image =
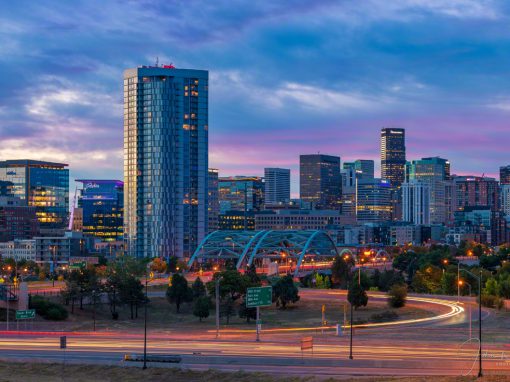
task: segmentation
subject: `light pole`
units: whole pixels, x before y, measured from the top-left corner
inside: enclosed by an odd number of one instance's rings
[[[469,339],[473,338],[472,337],[472,321],[471,308],[471,304],[469,304]],[[469,296],[471,296],[471,291],[472,289],[470,284],[466,282],[466,284],[469,288]],[[459,280],[459,285],[463,285],[464,283],[464,281],[463,280]]]
[[[52,285],[54,288],[55,284],[55,255],[56,246],[51,244],[50,249],[52,253]]]
[[[95,333],[96,329],[96,290],[93,290],[92,294],[93,302],[93,330]]]
[[[478,280],[479,293],[478,304],[479,305],[478,309],[479,315],[478,313],[479,329],[479,349],[478,353],[479,363],[479,368],[478,377],[483,377],[482,366],[482,315],[481,317],[482,311],[481,306],[482,284],[482,269],[480,269],[479,276],[474,275],[473,273],[465,269],[461,269],[459,266],[459,272],[463,271],[469,274],[473,277]]]
[[[349,301],[350,305],[350,346],[349,359],[353,360],[353,348],[352,350],[353,344],[353,306],[351,301]],[[350,289],[348,284],[348,290]],[[349,296],[348,294],[347,297]]]
[[[457,303],[459,303],[460,297],[460,262],[459,259],[457,264],[458,266],[457,283],[458,289],[458,294]]]
[[[215,312],[216,320],[216,339],[220,338],[219,337],[220,323],[220,302],[219,298],[220,290],[220,281],[222,277],[219,274],[215,281],[215,298],[216,308]]]
[[[147,316],[148,294],[148,279],[147,270],[146,268],[145,277],[145,294],[144,315],[144,349],[143,366],[143,370],[147,369]]]

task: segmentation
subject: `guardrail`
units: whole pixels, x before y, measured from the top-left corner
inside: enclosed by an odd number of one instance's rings
[[[179,363],[182,361],[182,357],[178,355],[151,355],[147,354],[146,359],[147,362],[173,363]],[[124,357],[124,361],[139,362],[144,362],[144,354],[139,354],[133,353],[131,354],[126,354]]]

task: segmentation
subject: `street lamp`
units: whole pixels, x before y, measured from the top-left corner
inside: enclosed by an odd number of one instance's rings
[[[218,276],[215,281],[215,297],[216,309],[215,313],[216,319],[216,339],[220,338],[219,337],[219,333],[220,327],[219,319],[220,313],[219,314],[220,306],[219,298],[220,290],[220,281],[222,277],[223,276],[219,275]]]
[[[147,316],[148,294],[148,267],[146,268],[145,277],[145,294],[144,315],[144,346],[143,369],[147,369]]]
[[[472,321],[471,308],[471,304],[467,304],[469,305],[469,339],[473,338],[472,337]],[[459,285],[461,286],[465,283],[469,288],[469,296],[471,296],[471,286],[469,283],[462,281],[464,280],[459,280]]]
[[[478,377],[482,377],[483,373],[482,372],[482,319],[481,315],[482,311],[481,306],[482,284],[482,269],[480,269],[480,271],[479,276],[474,275],[473,273],[465,269],[461,269],[459,266],[459,272],[463,271],[469,274],[474,278],[478,280],[479,293],[479,297],[478,301],[479,309],[478,319],[479,323],[479,350],[478,354],[479,362],[479,368]],[[461,286],[458,283],[459,287]]]
[[[52,253],[52,285],[54,288],[55,284],[55,262],[56,250],[56,246],[54,245],[50,245],[50,249]]]

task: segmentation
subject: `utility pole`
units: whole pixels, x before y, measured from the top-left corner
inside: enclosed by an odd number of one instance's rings
[[[143,366],[143,370],[147,369],[147,314],[148,294],[148,283],[147,270],[146,268],[145,281],[145,295],[144,316],[144,349]]]
[[[479,280],[478,278],[479,284],[479,315],[478,319],[479,323],[479,371],[478,375],[479,379],[483,375],[482,370],[482,315],[481,303],[482,287],[482,269],[480,269]]]
[[[458,269],[457,280],[458,292],[457,303],[459,303],[460,299],[460,260],[458,260]]]
[[[247,181],[245,181],[244,186],[244,231],[247,231],[247,204],[248,200],[247,193]]]
[[[219,321],[220,316],[219,312],[220,308],[219,298],[220,284],[220,277],[217,277],[216,281],[215,282],[215,294],[216,308],[215,312],[216,320],[216,339],[220,338],[219,337],[220,324]]]

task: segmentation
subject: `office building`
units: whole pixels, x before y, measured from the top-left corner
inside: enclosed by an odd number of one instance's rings
[[[500,167],[500,184],[504,185],[509,184],[510,184],[510,165],[506,166],[504,166]]]
[[[27,206],[20,198],[11,196],[0,196],[0,242],[7,242],[15,240],[31,239],[40,234],[40,226],[36,214],[36,208]]]
[[[214,169],[210,168],[208,171],[208,232],[212,232],[218,229],[218,219],[220,207],[219,206],[219,186],[218,169]]]
[[[255,215],[255,230],[327,230],[334,229],[338,230],[340,226],[350,223],[338,210],[279,210],[275,211],[263,211]]]
[[[427,184],[430,194],[429,199],[430,207],[430,224],[446,224],[447,219],[447,203],[451,202],[447,199],[447,183],[450,177],[450,165],[448,160],[437,157],[431,157],[406,162],[406,180],[409,182],[418,181]],[[422,224],[429,224],[429,223],[419,223]]]
[[[68,264],[72,257],[84,257],[88,255],[90,246],[93,246],[93,239],[84,237],[82,233],[67,231],[64,236],[52,237],[35,237],[35,252],[36,262],[50,264],[50,266],[56,266],[60,264]]]
[[[263,178],[259,177],[239,176],[235,176],[231,177],[220,177],[218,182],[219,186],[219,199],[220,215],[230,211],[259,211],[264,208],[264,185]]]
[[[16,239],[8,242],[0,242],[0,254],[2,259],[9,258],[15,259],[17,261],[36,261],[35,239]]]
[[[283,204],[288,204],[290,201],[290,169],[274,168],[264,168],[265,194],[265,205],[267,206]]]
[[[369,160],[359,159],[352,162],[354,163],[354,167],[360,179],[362,179],[369,180],[374,178],[374,160]]]
[[[314,154],[310,155],[300,155],[300,197],[303,202],[308,202],[318,209],[341,209],[341,198],[342,192],[341,188],[340,163],[340,157],[320,154]]]
[[[77,180],[82,186],[78,199],[78,209],[72,216],[81,215],[82,227],[81,231],[85,234],[106,241],[117,241],[122,239],[123,233],[123,206],[124,200],[123,189],[124,185],[122,181],[118,180]],[[79,222],[75,218],[72,225]]]
[[[219,230],[242,230],[240,231],[255,230],[255,216],[253,211],[234,211],[227,211],[223,213],[219,214],[218,219]]]
[[[493,178],[470,176],[458,176],[453,178],[452,201],[453,205],[452,212],[464,210],[467,207],[488,207],[493,211],[499,211],[499,186],[497,181]]]
[[[409,222],[418,225],[426,225],[430,224],[430,191],[429,183],[416,180],[410,180],[412,181],[402,183],[403,205],[403,213],[402,220],[405,222]]]
[[[342,205],[341,210],[343,215],[353,217],[355,220],[356,212],[356,190],[357,176],[354,164],[353,162],[349,163],[343,163],[343,169],[341,170],[342,188],[342,195],[341,199]]]
[[[68,222],[69,208],[69,171],[66,164],[31,160],[8,160],[0,162],[0,181],[9,182],[13,184],[9,187],[13,196],[20,198],[25,205],[31,207],[35,207],[37,217],[39,221],[42,234],[58,231],[63,232]]]
[[[381,176],[382,180],[387,180],[393,188],[397,188],[404,182],[405,178],[406,151],[405,140],[405,130],[398,128],[383,128],[381,131],[381,137],[380,141],[381,145]]]
[[[171,65],[160,67],[142,67],[125,70],[124,78],[124,237],[129,255],[140,257],[175,256],[189,259],[208,230],[207,205],[208,171],[208,72],[203,70],[177,69]]]
[[[392,213],[391,194],[391,186],[389,182],[377,178],[370,180],[358,180],[356,191],[356,216],[358,223],[373,222],[382,222],[391,220]]]
[[[510,216],[510,184],[502,184],[500,187],[500,200],[501,210],[506,216]]]

